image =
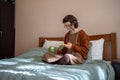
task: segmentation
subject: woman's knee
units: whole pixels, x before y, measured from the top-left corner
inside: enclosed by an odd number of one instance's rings
[[[69,64],[70,59],[69,54],[64,54],[66,55],[62,55],[64,56],[59,60],[59,64]]]

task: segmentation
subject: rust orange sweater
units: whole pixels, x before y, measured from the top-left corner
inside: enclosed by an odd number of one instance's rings
[[[72,47],[70,47],[76,51],[81,54],[84,59],[87,59],[89,48],[90,44],[89,40],[90,40],[88,35],[86,34],[84,30],[80,30],[79,33],[77,40],[77,44],[72,44]],[[65,44],[68,43],[69,39],[70,32],[69,32],[67,33],[66,33],[64,41]],[[67,52],[67,48],[64,47],[64,48],[57,52],[57,54],[65,54]]]

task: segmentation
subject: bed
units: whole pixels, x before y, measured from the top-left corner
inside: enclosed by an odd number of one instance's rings
[[[87,62],[83,64],[71,65],[66,65],[50,64],[46,63],[41,60],[41,58],[44,54],[44,53],[48,51],[48,48],[44,48],[43,45],[44,47],[45,40],[58,41],[62,41],[65,39],[62,37],[40,37],[39,40],[39,46],[38,48],[34,48],[27,52],[21,55],[14,58],[8,59],[4,59],[0,60],[0,80],[114,80],[114,76],[115,76],[114,70],[110,63],[107,62],[116,59],[116,33],[109,33],[109,34],[91,35],[90,38],[92,41],[97,40],[102,38],[104,39],[103,50],[103,56],[102,60],[91,60],[91,59]],[[90,51],[89,53],[91,53]]]

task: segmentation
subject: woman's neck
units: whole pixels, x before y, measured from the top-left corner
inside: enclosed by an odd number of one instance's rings
[[[71,31],[70,30],[70,34],[72,34],[76,33],[80,31],[80,28],[77,28],[75,29]]]

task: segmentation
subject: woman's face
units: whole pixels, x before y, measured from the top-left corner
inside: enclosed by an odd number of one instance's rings
[[[75,29],[74,24],[73,26],[70,22],[66,22],[65,24],[64,22],[64,26],[68,29],[66,30],[73,31]]]

